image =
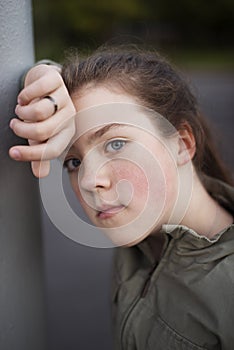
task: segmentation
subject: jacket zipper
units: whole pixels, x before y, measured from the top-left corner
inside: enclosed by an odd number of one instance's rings
[[[162,259],[166,254],[167,256],[172,247],[171,240],[170,238],[165,244],[162,255],[160,261],[154,264],[149,272],[144,284],[144,285],[140,294],[133,303],[131,307],[130,307],[126,316],[125,317],[124,321],[123,321],[120,333],[121,338],[121,346],[122,350],[124,350],[123,341],[123,335],[126,324],[129,317],[135,307],[140,300],[146,296],[150,286],[152,276],[156,269],[158,270],[158,274],[160,273],[162,265]]]
[[[158,265],[158,263],[155,263],[152,268],[148,274],[148,277],[146,279],[140,295],[140,298],[145,298],[145,297],[147,294],[148,290],[150,286],[151,280],[151,278],[154,272]]]
[[[123,342],[123,335],[126,324],[129,317],[135,307],[140,300],[145,297],[149,288],[151,280],[151,278],[154,272],[158,265],[158,263],[155,263],[152,268],[149,272],[144,284],[144,285],[140,294],[135,300],[132,305],[129,309],[127,314],[125,317],[124,321],[123,321],[120,334],[121,334],[121,345],[122,349],[124,349]]]
[[[137,297],[135,301],[134,301],[132,305],[129,309],[127,315],[125,317],[124,321],[123,321],[120,334],[121,338],[120,337],[121,341],[121,346],[122,350],[124,350],[123,339],[123,335],[127,321],[130,315],[137,304],[139,302],[140,298],[141,297]]]
[[[151,270],[149,271],[148,276],[146,280],[143,288],[141,294],[141,298],[145,298],[146,295],[150,286],[151,280],[151,278],[153,274],[156,269],[160,264],[160,262],[166,251],[169,246],[170,240],[169,238],[167,241],[165,241],[164,247],[163,247],[160,259],[153,265]]]
[[[150,286],[152,276],[157,267],[160,265],[160,262],[162,258],[168,249],[169,248],[170,240],[169,238],[168,241],[166,241],[164,246],[163,249],[159,262],[154,263],[154,266],[153,264],[152,268],[148,274],[148,276],[143,287],[141,294],[141,298],[145,298],[145,297],[147,294],[148,290]]]

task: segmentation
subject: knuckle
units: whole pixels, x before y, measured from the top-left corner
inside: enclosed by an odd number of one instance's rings
[[[15,120],[13,125],[13,129],[16,135],[17,134],[19,137],[22,133],[23,129],[22,127],[25,126],[21,124],[24,123],[19,120]]]
[[[33,67],[27,72],[26,77],[26,81],[29,81],[29,84],[32,81],[36,80],[34,79],[38,79],[42,76],[47,73],[49,69],[50,69],[48,65],[44,64],[39,64]]]
[[[48,139],[48,134],[47,130],[46,130],[40,125],[36,124],[34,128],[34,137],[36,140],[43,141],[47,139]]]
[[[20,151],[22,156],[22,160],[27,161],[31,161],[36,159],[37,157],[35,150],[30,146],[23,146]]]
[[[48,80],[53,81],[54,87],[55,89],[61,87],[62,84],[63,86],[63,80],[59,72],[55,69],[51,67],[50,66],[50,70],[47,75],[47,79],[50,79]]]
[[[44,120],[45,118],[45,113],[43,112],[41,107],[39,106],[41,105],[35,104],[35,106],[33,108],[33,116],[35,120]]]
[[[15,134],[18,135],[18,126],[16,121],[14,121],[14,123],[12,125],[12,129]]]
[[[43,77],[37,80],[37,82],[39,91],[41,91],[43,93],[47,93],[47,83],[46,79],[44,79]]]
[[[51,143],[49,146],[49,153],[51,158],[55,158],[59,156],[61,152],[60,151],[58,147],[54,144]]]
[[[64,109],[64,116],[70,125],[70,123],[73,123],[74,117],[76,113],[77,112],[73,109],[71,105],[67,104]]]
[[[27,157],[30,161],[31,160],[35,159],[35,151],[30,147],[29,146]]]
[[[54,76],[53,77],[57,80],[57,82],[61,84],[59,85],[64,85],[63,80],[60,73],[55,69],[53,68],[51,68],[51,70],[50,74]]]
[[[31,100],[31,95],[29,89],[26,87],[25,89],[21,91],[20,96],[21,99],[27,103]]]
[[[17,115],[19,119],[24,120],[25,118],[25,114],[23,108],[17,106],[17,110],[16,108],[15,113]]]

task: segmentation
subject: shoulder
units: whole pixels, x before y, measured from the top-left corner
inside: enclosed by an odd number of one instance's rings
[[[190,232],[179,234],[170,241],[170,245],[164,255],[160,263],[159,268],[152,277],[152,283],[145,303],[148,303],[148,309],[155,313],[155,324],[158,325],[158,319],[161,320],[161,326],[165,328],[170,333],[171,337],[177,337],[178,334],[182,339],[189,339],[193,344],[197,344],[206,348],[206,344],[214,344],[217,342],[223,345],[225,349],[230,349],[233,340],[233,333],[232,326],[234,319],[234,224],[214,241],[213,242],[199,237],[192,237]]]
[[[215,236],[211,239],[196,234],[189,230],[182,233],[174,241],[174,246],[166,264],[171,273],[176,275],[180,279],[181,275],[190,285],[197,286],[200,294],[205,290],[200,285],[207,286],[208,291],[213,289],[217,291],[224,292],[224,289],[217,288],[220,283],[225,283],[226,286],[230,286],[234,284],[234,225],[232,225]]]

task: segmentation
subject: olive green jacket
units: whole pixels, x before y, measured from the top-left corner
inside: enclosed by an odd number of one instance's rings
[[[162,257],[157,264],[146,239],[137,246],[129,248],[118,248],[116,257],[113,288],[113,306],[115,345],[116,350],[193,350],[211,349],[234,350],[234,224],[211,239],[199,235],[183,226],[170,227],[166,224],[162,229],[165,236],[165,242]],[[234,189],[216,180],[209,179],[210,193],[225,207],[233,213],[234,203]]]

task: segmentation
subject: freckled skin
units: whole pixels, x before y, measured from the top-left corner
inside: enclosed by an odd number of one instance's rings
[[[114,201],[119,196],[118,203],[127,204],[125,208],[117,214],[104,220],[100,220],[97,216],[97,212],[94,210],[95,205],[89,206],[90,201],[87,198],[87,194],[83,192],[81,193],[76,181],[72,181],[73,187],[74,190],[85,211],[95,226],[106,228],[111,227],[119,227],[134,221],[143,214],[147,222],[149,214],[151,221],[153,216],[157,222],[165,213],[165,209],[172,205],[174,201],[171,195],[176,188],[172,186],[171,177],[174,176],[172,169],[163,174],[156,164],[156,170],[149,161],[148,167],[141,167],[140,164],[135,164],[129,160],[115,160],[106,164],[101,171],[109,176],[111,180],[108,189],[102,188],[98,189],[99,197],[104,202]],[[124,187],[121,187],[121,183],[124,179]],[[152,176],[148,174],[152,171]],[[130,192],[132,196],[128,196]],[[167,210],[166,211],[166,215],[168,215]],[[168,185],[164,182],[167,181]]]
[[[133,97],[113,88],[99,85],[85,87],[72,96],[72,100],[79,115],[76,121],[77,136],[75,143],[75,152],[71,151],[69,155],[72,159],[85,160],[87,171],[83,175],[82,194],[77,181],[77,171],[70,176],[73,188],[85,211],[93,223],[101,228],[104,233],[118,246],[131,246],[137,244],[145,238],[150,235],[149,239],[159,238],[162,225],[167,224],[175,225],[179,224],[189,227],[198,233],[210,238],[225,228],[233,222],[232,216],[226,211],[209,195],[196,172],[192,160],[196,151],[194,136],[190,128],[185,125],[182,129],[176,130],[168,137],[164,137],[159,129],[158,117],[164,118],[156,113],[156,117],[144,111],[144,107],[139,108],[139,102]],[[101,139],[105,146],[97,152],[94,151],[92,161],[87,163],[85,158],[90,149],[90,141],[97,132],[103,136],[102,129],[114,124],[118,123],[118,129],[110,134],[105,134]],[[120,144],[123,137],[127,139],[131,152],[127,152],[128,146],[118,153],[124,156],[121,161],[115,157],[116,152],[106,152],[105,144],[114,139]],[[129,202],[129,194],[131,190],[134,194]],[[92,205],[91,197],[99,205]],[[106,203],[106,206],[100,208],[100,204]],[[217,209],[220,214],[217,223]],[[94,148],[100,145],[94,142]],[[96,184],[91,190],[90,185]],[[140,169],[137,169],[134,163],[138,165]],[[99,209],[102,215],[97,215]],[[95,133],[89,133],[93,129]],[[101,163],[97,164],[102,157]],[[122,200],[124,205],[120,206]]]
[[[144,210],[148,197],[148,182],[144,171],[137,166],[129,161],[123,160],[119,160],[112,163],[114,164],[109,163],[104,167],[111,168],[112,179],[111,186],[108,190],[100,190],[99,193],[103,202],[108,202],[117,198],[118,196],[118,203],[127,204],[127,209],[125,209],[125,213],[121,213],[121,217],[114,217],[109,219],[104,222],[96,218],[96,212],[87,204],[91,201],[86,200],[86,194],[81,192],[76,181],[72,181],[72,186],[84,209],[87,214],[93,222],[96,225],[100,227],[113,226],[121,226],[136,218]],[[124,179],[123,185],[121,184]],[[108,168],[107,171],[109,173]]]
[[[132,185],[136,194],[139,195],[143,195],[142,199],[147,196],[148,186],[148,181],[145,172],[138,166],[134,164],[132,164],[128,161],[123,161],[122,164],[120,162],[114,166],[113,167],[117,179],[124,179],[130,182]]]
[[[159,229],[161,225],[167,222],[176,199],[177,188],[176,181],[176,166],[163,142],[156,137],[137,127],[126,126],[122,132],[115,131],[107,136],[108,141],[112,137],[127,137],[130,141],[128,146],[121,149],[119,159],[115,154],[113,159],[102,163],[101,167],[97,164],[95,169],[94,162],[89,160],[87,154],[92,150],[93,160],[101,158],[101,152],[96,144],[93,150],[89,143],[90,128],[74,143],[79,151],[86,173],[82,174],[84,182],[78,185],[77,174],[71,174],[71,180],[72,186],[84,210],[95,226],[111,230],[107,233],[113,241],[119,245],[130,245],[135,244],[154,231]],[[77,110],[88,108],[94,101],[98,103],[110,103],[119,97],[121,102],[135,102],[132,98],[99,89],[87,91],[81,98],[73,100]],[[122,206],[118,212],[98,215],[98,205],[107,205]],[[88,177],[96,176],[91,182],[95,183],[94,188],[88,187]],[[133,234],[142,226],[142,233]],[[81,127],[85,129],[85,119]],[[94,167],[88,172],[90,164]]]
[[[145,172],[137,165],[133,164],[129,161],[119,161],[118,164],[114,165],[113,168],[116,177],[116,181],[125,180],[133,187],[131,189],[132,193],[132,200],[134,207],[134,211],[138,214],[144,207],[148,197],[148,181]]]

